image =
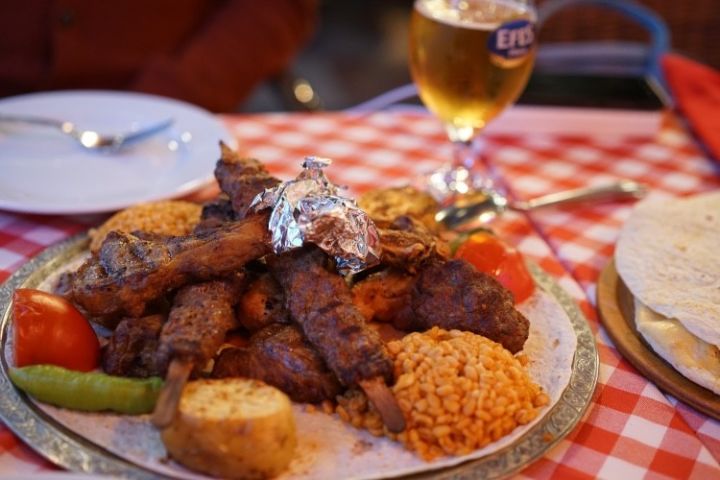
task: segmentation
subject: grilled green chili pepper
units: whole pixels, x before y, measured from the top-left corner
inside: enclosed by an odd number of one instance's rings
[[[39,401],[74,410],[89,411],[100,411],[107,410],[128,414],[139,414],[152,412],[164,381],[158,377],[140,379],[112,376],[97,372],[77,372],[53,365],[33,365],[20,368],[9,368],[9,377],[15,385]]]

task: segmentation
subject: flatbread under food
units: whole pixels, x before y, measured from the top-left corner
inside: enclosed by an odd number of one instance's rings
[[[717,346],[707,343],[691,333],[678,321],[661,315],[653,311],[635,298],[635,322],[638,332],[657,354],[669,363],[684,376],[694,382],[720,395],[720,350]]]
[[[372,479],[414,474],[455,465],[497,452],[511,445],[536,425],[559,399],[569,382],[577,341],[570,318],[556,299],[539,288],[534,295],[517,307],[530,321],[530,333],[522,351],[529,359],[528,370],[533,381],[542,387],[551,401],[537,418],[528,424],[517,428],[505,437],[467,455],[441,457],[429,463],[407,450],[399,443],[383,437],[376,437],[364,430],[353,428],[335,415],[309,410],[302,404],[293,404],[293,410],[297,425],[298,452],[288,469],[278,479],[354,478]],[[148,416],[130,416],[101,413],[80,412],[38,404],[45,413],[67,428],[124,459],[162,475],[193,480],[209,478],[186,469],[172,461],[168,462],[165,448],[161,441],[159,432],[150,423]],[[11,335],[5,353],[7,362],[12,358],[13,345]],[[39,288],[48,289],[55,281],[57,274],[48,278]],[[78,261],[71,266],[77,267]]]
[[[619,275],[635,297],[654,311],[668,318],[675,319],[695,336],[712,345],[720,345],[720,191],[686,198],[658,200],[647,199],[638,204],[622,229],[615,252],[615,259]]]

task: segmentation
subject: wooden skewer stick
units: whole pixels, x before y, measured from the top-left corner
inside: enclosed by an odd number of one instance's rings
[[[151,421],[155,427],[160,429],[165,428],[171,423],[174,418],[178,408],[181,394],[193,368],[193,363],[187,360],[183,360],[178,358],[174,358],[169,365],[165,383],[160,393],[152,415]]]
[[[405,428],[405,419],[402,411],[399,406],[395,397],[381,377],[375,377],[370,379],[360,380],[359,385],[378,411],[384,423],[391,432],[396,433],[402,432]]]

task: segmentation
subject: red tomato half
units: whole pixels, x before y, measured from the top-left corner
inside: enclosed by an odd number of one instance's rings
[[[534,282],[527,269],[520,253],[494,235],[483,232],[472,235],[456,249],[455,257],[463,259],[474,265],[477,269],[493,276],[504,286],[514,294],[515,303],[520,303],[526,299],[533,293],[535,286]]]
[[[13,296],[13,311],[14,351],[15,365],[19,367],[37,364],[51,364],[79,371],[90,371],[98,366],[100,351],[98,339],[88,321],[71,303],[59,296],[33,289],[17,289]]]

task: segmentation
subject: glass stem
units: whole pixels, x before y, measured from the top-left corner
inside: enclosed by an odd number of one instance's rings
[[[473,170],[476,162],[476,154],[472,139],[468,140],[457,140],[453,141],[453,166],[456,168],[461,168],[463,167],[469,170]]]
[[[453,168],[462,170],[466,170],[471,181],[471,187],[475,189],[482,188],[494,189],[495,183],[493,180],[495,173],[487,161],[484,151],[484,142],[482,137],[474,137],[473,139],[467,140],[455,140],[453,143]]]

